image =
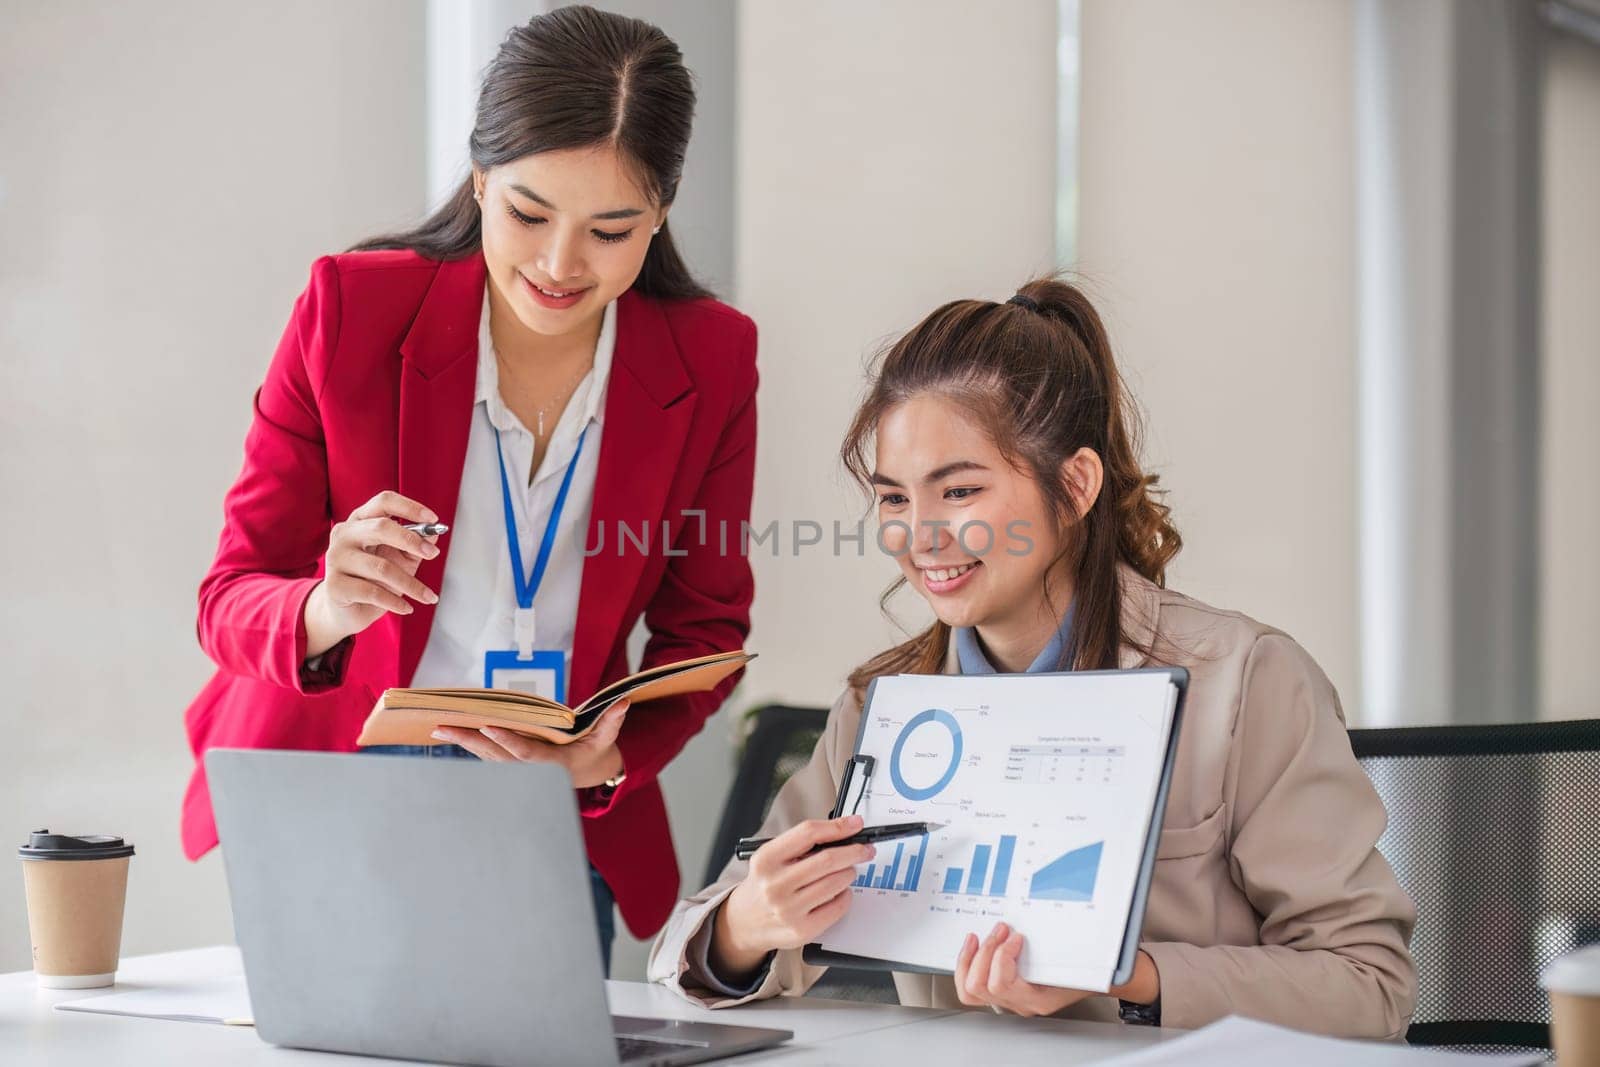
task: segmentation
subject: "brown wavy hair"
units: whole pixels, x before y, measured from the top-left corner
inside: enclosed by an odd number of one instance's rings
[[[1122,382],[1102,320],[1081,289],[1057,277],[1027,282],[1011,302],[960,300],[939,307],[883,353],[840,449],[844,465],[863,489],[871,493],[871,450],[880,421],[889,409],[914,397],[931,393],[957,405],[988,433],[1006,460],[1037,481],[1050,512],[1063,528],[1062,551],[1046,571],[1047,577],[1062,559],[1071,559],[1074,596],[1073,639],[1061,669],[1115,668],[1122,645],[1120,563],[1162,586],[1166,568],[1183,544],[1153,476],[1139,467],[1139,416]],[[941,672],[951,628],[937,620],[928,629],[860,666],[849,678],[858,691],[880,674]],[[1062,474],[1063,462],[1084,447],[1099,454],[1104,472],[1101,492],[1085,514],[1079,514]],[[902,575],[882,594],[883,608],[906,581]]]

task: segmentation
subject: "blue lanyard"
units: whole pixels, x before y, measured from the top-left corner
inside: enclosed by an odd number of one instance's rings
[[[525,578],[511,492],[498,428],[494,429],[502,483],[504,514],[518,606],[525,610],[530,609],[547,567],[570,486],[587,434],[587,424],[581,434],[574,454],[567,467],[545,528],[531,577]]]

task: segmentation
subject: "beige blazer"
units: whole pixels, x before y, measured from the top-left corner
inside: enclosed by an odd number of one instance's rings
[[[1159,970],[1163,1025],[1190,1029],[1233,1014],[1342,1037],[1401,1038],[1413,1012],[1417,979],[1408,946],[1415,910],[1375,845],[1386,826],[1386,810],[1352,753],[1336,691],[1309,655],[1288,636],[1238,613],[1220,611],[1123,570],[1124,630],[1128,644],[1155,647],[1157,662],[1184,667],[1192,674],[1141,942]],[[747,863],[733,860],[715,883],[679,903],[652,949],[648,976],[709,1007],[727,1007],[752,999],[803,993],[825,970],[802,963],[799,950],[780,951],[758,989],[748,998],[727,998],[709,990],[702,968],[715,910],[746,874]],[[836,702],[811,759],[780,791],[759,833],[772,836],[807,818],[825,817],[834,803],[844,764],[852,753],[862,708],[848,689]],[[894,979],[902,1004],[961,1008],[950,977],[896,973]],[[1061,1014],[1115,1021],[1115,1000],[1091,996]],[[1125,645],[1120,666],[1134,668],[1150,660]]]

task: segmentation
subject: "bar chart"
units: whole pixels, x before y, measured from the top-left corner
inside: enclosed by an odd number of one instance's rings
[[[1036,871],[1031,878],[1028,893],[1028,899],[1077,902],[1090,902],[1093,898],[1104,847],[1103,841],[1064,853]]]
[[[1004,835],[999,838],[998,848],[994,849],[987,843],[975,845],[967,867],[946,867],[942,892],[971,895],[1001,897],[1005,895],[1017,839],[1015,835]],[[990,871],[991,852],[994,858],[993,871]]]
[[[902,877],[901,870],[902,860],[906,858],[907,841],[895,841],[893,859],[886,865],[868,864],[864,872],[851,884],[855,887],[896,890],[915,892],[918,887],[927,849],[928,835],[914,839],[916,850],[909,858]],[[886,845],[880,847],[880,851],[887,849]]]

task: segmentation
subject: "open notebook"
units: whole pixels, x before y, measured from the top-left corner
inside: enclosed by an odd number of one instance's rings
[[[671,696],[708,691],[756,657],[742,650],[711,655],[652,667],[605,686],[575,708],[535,694],[502,689],[462,688],[426,689],[392,688],[384,692],[368,717],[357,740],[358,746],[439,744],[430,734],[440,725],[476,729],[486,726],[499,727],[559,744],[571,743],[592,729],[605,709],[625,696],[634,704]]]

